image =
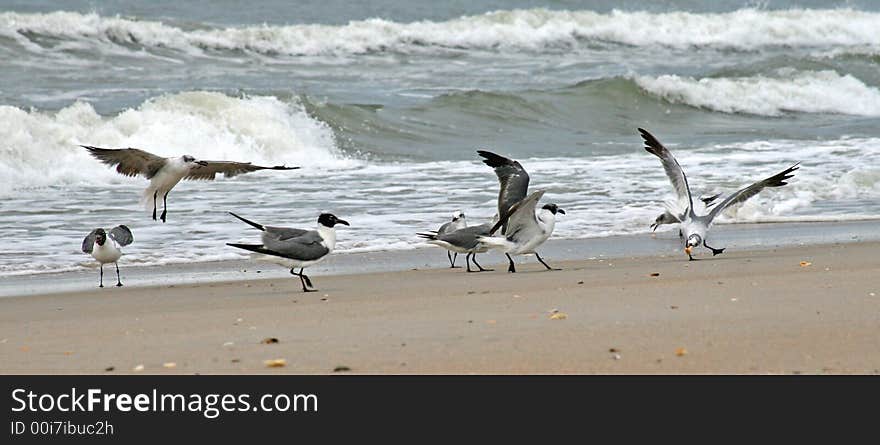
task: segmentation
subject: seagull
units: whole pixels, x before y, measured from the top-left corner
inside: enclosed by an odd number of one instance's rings
[[[734,205],[742,203],[768,187],[780,187],[787,184],[786,180],[794,176],[793,172],[799,169],[799,162],[781,172],[743,188],[729,195],[705,214],[697,215],[694,209],[693,201],[686,176],[679,164],[670,151],[663,146],[652,134],[641,128],[637,128],[645,142],[645,150],[660,158],[665,171],[676,192],[679,201],[684,208],[681,212],[674,216],[681,222],[686,241],[684,249],[690,260],[695,260],[692,256],[692,250],[701,244],[712,252],[714,256],[722,253],[725,248],[717,249],[706,245],[706,234],[717,216],[726,209]]]
[[[334,215],[329,213],[320,214],[316,231],[292,228],[265,226],[246,219],[234,213],[228,212],[233,216],[246,223],[262,231],[262,244],[248,244],[226,243],[230,246],[268,255],[283,258],[280,263],[286,267],[290,267],[290,273],[300,277],[304,293],[315,291],[309,277],[303,273],[304,268],[320,262],[335,249],[336,239],[335,224],[342,224],[349,226],[347,221],[339,219]],[[294,272],[296,267],[300,267],[300,273]]]
[[[167,206],[167,196],[171,189],[182,179],[195,180],[214,180],[217,173],[223,173],[226,178],[241,174],[261,170],[291,170],[301,168],[297,167],[276,166],[270,167],[259,166],[248,163],[225,161],[212,161],[196,160],[193,156],[186,155],[175,157],[164,158],[136,148],[111,149],[80,145],[89,151],[91,155],[107,165],[115,166],[118,173],[128,176],[136,176],[140,174],[151,180],[150,184],[144,192],[143,199],[148,207],[151,196],[153,203],[152,219],[157,220],[157,201],[160,194],[163,198],[163,211],[160,216],[161,222],[166,222]]]
[[[651,226],[652,232],[655,232],[660,225],[669,224],[677,224],[681,222],[676,215],[675,217],[674,211],[668,210],[657,217]],[[712,196],[702,196],[699,198],[705,207],[705,209],[709,209],[721,194],[710,195]],[[683,236],[682,230],[679,230],[679,237]]]
[[[505,217],[500,219],[489,231],[489,235],[493,234],[505,225],[508,227],[501,237],[493,236],[484,236],[478,237],[478,241],[484,246],[503,250],[509,261],[508,272],[515,273],[516,269],[511,255],[521,255],[534,254],[540,263],[550,270],[559,270],[551,267],[542,259],[535,249],[546,241],[553,232],[557,213],[565,214],[564,210],[552,203],[544,205],[536,215],[537,204],[546,191],[540,190],[533,193],[510,208]]]
[[[476,260],[476,254],[486,252],[488,247],[478,242],[478,238],[482,236],[488,236],[494,222],[462,228],[454,231],[442,233],[419,233],[417,235],[428,240],[427,242],[444,248],[452,252],[466,254],[467,272],[480,272],[494,270],[483,268]],[[471,258],[479,270],[471,270],[470,263]]]
[[[84,239],[82,245],[82,251],[89,254],[100,263],[100,282],[99,287],[103,289],[103,264],[112,262],[116,265],[117,279],[117,287],[123,286],[120,279],[118,264],[117,262],[122,254],[121,247],[127,246],[133,242],[133,236],[129,228],[125,225],[119,225],[109,230],[109,243],[108,240],[108,234],[106,230],[102,228],[97,228],[90,232]]]
[[[459,210],[453,214],[451,221],[445,223],[436,231],[430,232],[436,235],[441,235],[465,228],[467,225],[465,214]],[[450,262],[450,268],[456,268],[454,264],[457,258],[458,252],[447,250],[447,256]]]

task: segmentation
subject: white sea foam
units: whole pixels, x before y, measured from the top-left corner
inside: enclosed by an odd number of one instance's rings
[[[773,77],[760,75],[748,77],[720,78],[703,78],[697,79],[675,75],[647,76],[633,76],[639,87],[652,94],[669,101],[726,113],[744,113],[771,116],[777,116],[786,112],[829,113],[868,116],[880,116],[880,89],[867,85],[852,75],[841,75],[832,70],[818,71],[799,71],[789,68],[777,70]]]
[[[137,108],[129,109],[109,117],[99,116],[89,103],[79,102],[52,113],[0,105],[0,184],[0,197],[27,188],[81,184],[105,184],[129,181],[111,169],[97,163],[78,143],[112,148],[136,147],[164,156],[191,155],[201,159],[235,160],[274,165],[279,164],[298,165],[307,164],[311,167],[343,166],[352,163],[337,151],[331,128],[310,117],[298,103],[284,103],[275,97],[231,97],[217,92],[186,92],[165,95],[149,100]]]
[[[186,30],[161,22],[60,11],[49,13],[30,14],[9,12],[0,14],[0,34],[14,39],[31,52],[47,50],[26,37],[28,33],[53,36],[66,39],[85,39],[112,45],[121,43],[173,49],[198,54],[208,49],[252,51],[267,54],[352,54],[385,50],[410,51],[431,47],[472,49],[540,49],[559,46],[570,47],[584,40],[643,46],[660,45],[677,48],[700,47],[749,50],[769,46],[816,47],[859,46],[880,47],[880,13],[858,11],[850,9],[798,9],[774,11],[745,9],[727,13],[706,14],[681,12],[656,13],[615,11],[605,14],[588,11],[559,11],[543,9],[529,9],[492,12],[440,22],[424,21],[401,23],[380,19],[355,21],[339,26],[310,24],[281,26],[268,25]]]

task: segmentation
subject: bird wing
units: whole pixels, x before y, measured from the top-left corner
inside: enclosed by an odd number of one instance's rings
[[[722,212],[727,208],[734,205],[742,203],[761,192],[765,187],[780,187],[788,184],[785,181],[794,176],[793,172],[799,169],[799,163],[797,163],[781,172],[743,188],[725,198],[721,203],[714,207],[707,217],[708,224],[710,223]]]
[[[482,157],[485,164],[493,168],[500,183],[500,188],[498,202],[498,207],[499,215],[503,216],[508,213],[511,207],[525,198],[528,192],[529,180],[529,175],[519,162],[513,160],[488,151],[478,150],[477,153]]]
[[[207,163],[207,165],[200,165],[196,164],[184,178],[190,180],[214,180],[217,173],[222,173],[227,178],[242,174],[260,170],[288,170],[299,169],[299,167],[274,166],[270,167],[254,165],[248,162],[247,163],[230,161],[202,161]]]
[[[96,237],[96,233],[98,229],[95,229],[89,233],[84,239],[82,245],[82,251],[85,253],[92,253]]]
[[[271,239],[264,237],[264,247],[269,250],[277,253],[277,255],[302,261],[309,261],[316,260],[328,254],[330,250],[323,244],[323,240],[316,230],[304,231],[298,236],[283,239]]]
[[[670,151],[663,146],[652,134],[641,128],[637,128],[645,142],[645,150],[657,156],[661,161],[667,176],[675,189],[679,201],[688,205],[684,213],[693,215],[693,202],[691,194],[685,174],[679,164]],[[684,219],[684,215],[680,215],[679,219]]]
[[[434,236],[435,239],[447,242],[452,245],[465,249],[472,249],[476,247],[478,242],[478,237],[483,236],[488,236],[491,228],[491,224],[484,224],[480,225],[467,227],[461,229],[446,233],[439,234]]]
[[[309,231],[308,230],[302,229],[281,227],[265,226],[265,230],[266,234],[263,237],[270,236],[279,241],[284,241],[293,238],[301,236]]]
[[[513,206],[507,214],[494,224],[489,233],[491,235],[495,233],[499,228],[506,225],[506,229],[503,233],[507,238],[515,237],[517,233],[539,227],[536,215],[536,207],[537,203],[545,193],[545,190],[540,190],[533,193]]]
[[[151,178],[165,165],[166,159],[142,150],[134,148],[114,149],[101,148],[92,146],[80,145],[89,151],[92,156],[104,163],[111,166],[115,165],[118,173],[128,176],[136,176],[140,174],[144,175],[147,179]]]
[[[110,238],[114,240],[121,246],[127,246],[133,242],[133,237],[132,233],[129,228],[125,225],[119,225],[110,230],[109,234]]]

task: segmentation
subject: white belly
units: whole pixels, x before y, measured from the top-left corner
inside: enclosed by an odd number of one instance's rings
[[[93,257],[102,264],[109,263],[114,263],[118,261],[122,254],[122,252],[111,239],[107,239],[103,246],[99,245],[96,242],[93,247],[92,254]]]

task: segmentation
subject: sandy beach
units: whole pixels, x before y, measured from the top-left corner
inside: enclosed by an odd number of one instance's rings
[[[131,373],[330,373],[401,374],[506,374],[510,373],[661,374],[776,374],[880,374],[880,243],[871,241],[757,250],[730,250],[721,256],[690,262],[682,256],[651,256],[557,262],[562,271],[546,271],[536,262],[526,262],[515,275],[487,256],[482,264],[497,271],[469,274],[460,269],[433,269],[330,276],[312,275],[319,292],[303,294],[296,277],[106,289],[0,298],[0,373],[67,373],[108,374]],[[263,361],[284,358],[286,367],[267,368]]]

